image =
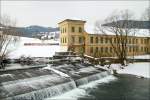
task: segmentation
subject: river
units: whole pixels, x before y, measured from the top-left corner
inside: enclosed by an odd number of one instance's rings
[[[48,100],[150,100],[150,79],[148,78],[139,78],[133,75],[125,74],[121,74],[116,76],[114,77],[113,75],[113,78],[115,78],[110,81],[101,82],[97,82],[97,84],[96,85],[91,87],[92,86],[87,87],[89,86],[78,87],[81,89],[71,91],[69,94],[69,92],[61,96],[60,96],[53,98],[45,99]]]

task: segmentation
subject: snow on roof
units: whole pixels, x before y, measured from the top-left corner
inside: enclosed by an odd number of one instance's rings
[[[138,30],[135,34],[135,36],[142,37],[150,37],[150,33],[149,29],[138,29]],[[85,30],[89,35],[92,34],[96,34],[95,28],[94,25],[85,25]],[[115,35],[115,33],[105,30],[103,31],[105,31],[107,35]],[[101,32],[102,33],[97,33],[100,34],[105,34]],[[133,36],[132,34],[131,36]]]
[[[94,28],[94,26],[92,25],[87,25],[86,23],[85,27],[85,31],[90,34],[94,34],[95,33]]]
[[[144,37],[150,37],[150,30],[148,29],[139,29],[135,35],[137,36]]]
[[[66,19],[58,23],[59,24],[60,24],[65,21],[71,21],[78,22],[82,22],[84,23],[87,22],[83,20],[75,17],[68,19]]]

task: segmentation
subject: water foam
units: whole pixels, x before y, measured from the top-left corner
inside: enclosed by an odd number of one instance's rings
[[[97,85],[105,83],[109,83],[109,82],[117,80],[117,78],[112,75],[110,75],[106,77],[105,78],[94,81],[84,85],[82,85],[77,88],[63,94],[62,95],[50,98],[43,99],[45,100],[76,100],[80,97],[82,97],[89,96],[89,95],[87,91],[88,88],[96,88]]]

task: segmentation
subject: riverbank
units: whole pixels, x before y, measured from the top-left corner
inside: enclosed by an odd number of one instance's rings
[[[96,65],[95,66],[95,67],[99,67],[104,69],[112,71],[112,70],[116,70],[118,72],[116,73],[123,74],[130,74],[138,76],[136,77],[141,77],[150,78],[150,70],[149,72],[150,68],[150,63],[148,62],[141,62],[137,63],[138,62],[134,63],[130,63],[126,66],[122,67],[120,64],[111,64],[109,68],[108,67],[107,65],[103,67],[104,66]]]
[[[150,63],[147,63],[144,62],[140,63],[131,63],[127,65],[129,66],[127,66],[123,69],[118,65],[115,64],[113,65],[112,66],[113,69],[116,69],[119,74],[129,74],[136,75],[140,77],[143,77],[150,78]]]

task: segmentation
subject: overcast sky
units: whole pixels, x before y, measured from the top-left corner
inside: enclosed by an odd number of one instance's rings
[[[17,26],[21,26],[38,25],[52,27],[56,27],[58,26],[57,23],[65,19],[79,19],[86,20],[87,22],[86,26],[88,26],[93,25],[96,20],[103,20],[115,10],[119,10],[126,9],[132,10],[135,14],[137,18],[140,18],[140,15],[144,12],[145,8],[149,6],[149,1],[104,1],[59,1],[44,1],[40,0],[42,1],[1,1],[1,14],[6,14],[17,20]]]

